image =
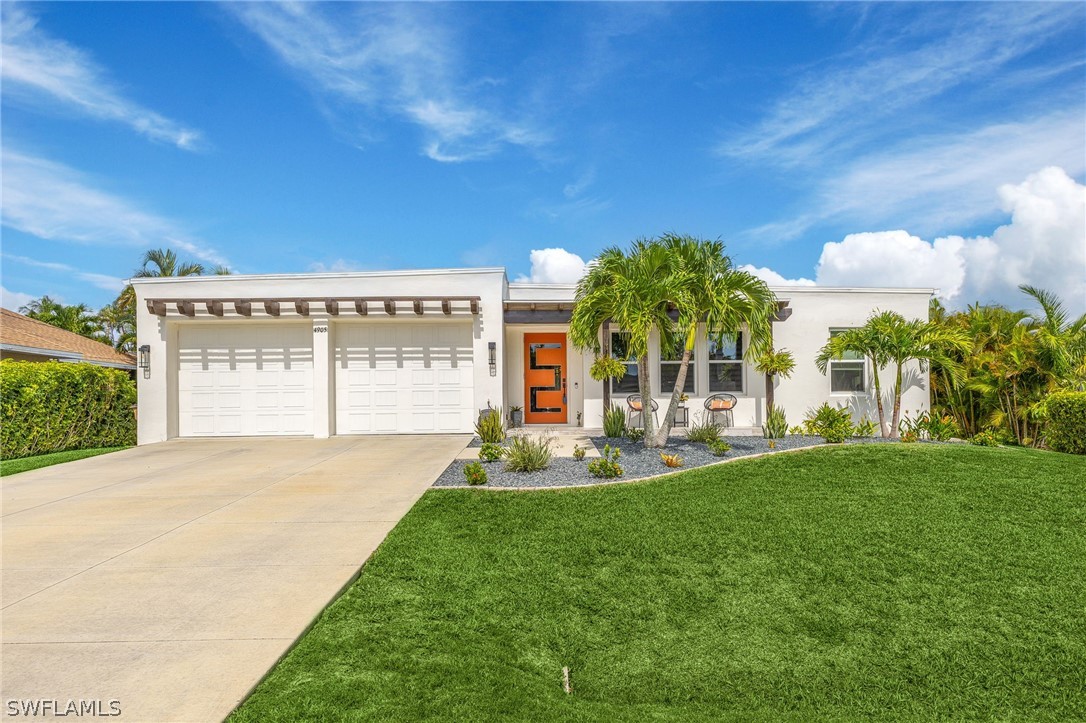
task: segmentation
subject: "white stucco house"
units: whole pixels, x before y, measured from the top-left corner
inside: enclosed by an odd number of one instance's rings
[[[138,301],[139,390],[138,441],[142,444],[189,436],[410,434],[471,432],[481,408],[523,406],[526,425],[602,427],[603,385],[587,376],[593,354],[570,347],[566,335],[575,287],[509,282],[503,268],[459,269],[132,279]],[[778,382],[774,398],[795,425],[808,409],[826,401],[851,408],[858,421],[864,414],[876,420],[871,370],[863,359],[834,362],[828,375],[819,373],[813,359],[833,331],[861,325],[873,310],[894,310],[909,318],[926,318],[933,289],[774,287],[782,307],[774,326],[774,347],[790,349],[798,364],[792,377]],[[706,396],[724,391],[738,398],[730,421],[738,430],[756,428],[765,420],[764,380],[743,357],[743,330],[719,345],[705,332],[698,340],[687,385],[689,417],[698,419]],[[928,410],[927,376],[916,363],[905,370],[904,409]],[[650,351],[654,397],[675,378],[675,367],[654,343]],[[613,402],[624,404],[626,396],[638,392],[632,363],[630,376],[611,382]],[[621,357],[624,346],[621,330],[613,330],[612,350]],[[890,369],[882,371],[885,388],[892,382]]]

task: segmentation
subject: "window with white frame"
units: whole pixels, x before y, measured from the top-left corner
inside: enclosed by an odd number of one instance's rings
[[[739,332],[709,333],[708,341],[709,393],[719,392],[743,393],[743,333]]]
[[[611,332],[611,355],[618,360],[626,363],[626,373],[622,377],[611,380],[611,394],[635,394],[639,392],[639,385],[636,360],[630,351],[629,346],[630,333],[626,332]]]
[[[685,337],[676,339],[675,347],[670,353],[665,349],[661,347],[660,372],[660,388],[662,394],[669,394],[673,392],[677,380],[683,354],[685,350]],[[692,351],[682,392],[688,394],[694,394],[696,378],[694,356]]]
[[[855,352],[846,352],[840,358],[829,360],[828,369],[832,393],[864,393],[866,389],[866,361],[862,354]],[[848,330],[847,329],[830,329],[830,338],[832,338]]]

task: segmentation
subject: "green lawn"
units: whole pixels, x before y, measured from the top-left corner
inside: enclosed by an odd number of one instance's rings
[[[7,476],[31,470],[81,459],[126,449],[128,447],[112,447],[110,448],[99,448],[68,451],[15,459],[0,461],[0,476]]]
[[[1086,719],[1086,458],[1030,450],[921,445],[854,445],[743,461],[649,482],[558,492],[429,491],[377,551],[359,578],[235,714],[233,721],[370,719],[517,720],[929,720],[934,719],[1067,720]],[[573,696],[560,690],[562,666],[572,668]]]

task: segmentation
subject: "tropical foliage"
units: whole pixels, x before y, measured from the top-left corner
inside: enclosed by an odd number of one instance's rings
[[[1061,301],[1049,292],[1028,285],[1020,289],[1038,308],[1033,312],[1011,310],[1001,306],[974,305],[961,312],[949,313],[937,302],[932,303],[931,323],[960,334],[968,340],[967,347],[943,349],[949,364],[934,362],[931,369],[933,413],[952,417],[963,435],[970,438],[990,429],[994,438],[1002,438],[1020,445],[1037,446],[1043,445],[1048,397],[1057,391],[1086,391],[1086,315],[1071,319]]]
[[[923,320],[907,320],[898,312],[886,311],[873,314],[862,327],[851,329],[831,337],[820,351],[815,363],[823,374],[827,373],[830,362],[850,352],[862,355],[871,362],[877,407],[883,436],[898,438],[901,413],[901,400],[904,383],[903,369],[906,363],[912,360],[921,360],[938,365],[946,372],[948,385],[957,385],[961,379],[961,364],[951,356],[953,352],[965,353],[969,346],[969,338],[960,330]],[[888,367],[893,370],[892,412],[888,420],[882,396],[881,375],[877,371]]]
[[[18,310],[29,317],[52,325],[114,346],[117,350],[131,354],[135,354],[136,338],[136,298],[134,288],[129,283],[114,301],[95,312],[86,304],[65,305],[47,296],[30,302]],[[146,252],[142,258],[141,266],[133,273],[133,277],[164,277],[198,275],[205,274],[205,267],[199,263],[181,261],[175,252],[169,249],[154,249]],[[222,265],[213,268],[212,273],[219,275],[226,275],[232,272]]]
[[[789,378],[795,367],[795,360],[791,352],[787,350],[768,349],[765,353],[760,356],[755,365],[755,369],[765,376],[765,385],[767,417],[772,412],[774,405],[774,381],[776,377]]]
[[[1051,448],[1058,451],[1076,454],[1086,454],[1086,392],[1059,392],[1050,396],[1046,405],[1048,417],[1046,428],[1046,441]]]
[[[635,241],[628,252],[616,247],[606,249],[590,267],[578,285],[569,335],[574,346],[600,352],[600,328],[609,323],[628,334],[628,349],[637,362],[638,391],[647,406],[651,399],[651,373],[648,357],[649,337],[657,332],[661,349],[683,349],[675,385],[658,431],[651,414],[644,415],[644,441],[646,446],[663,446],[673,426],[699,327],[702,323],[721,334],[745,327],[749,336],[748,352],[759,356],[767,347],[772,317],[776,310],[776,298],[763,281],[734,267],[721,242],[670,234],[655,239]]]

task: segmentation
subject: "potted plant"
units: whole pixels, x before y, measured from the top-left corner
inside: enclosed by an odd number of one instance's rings
[[[517,428],[522,427],[523,421],[523,407],[514,405],[510,407],[510,423],[513,428]]]

